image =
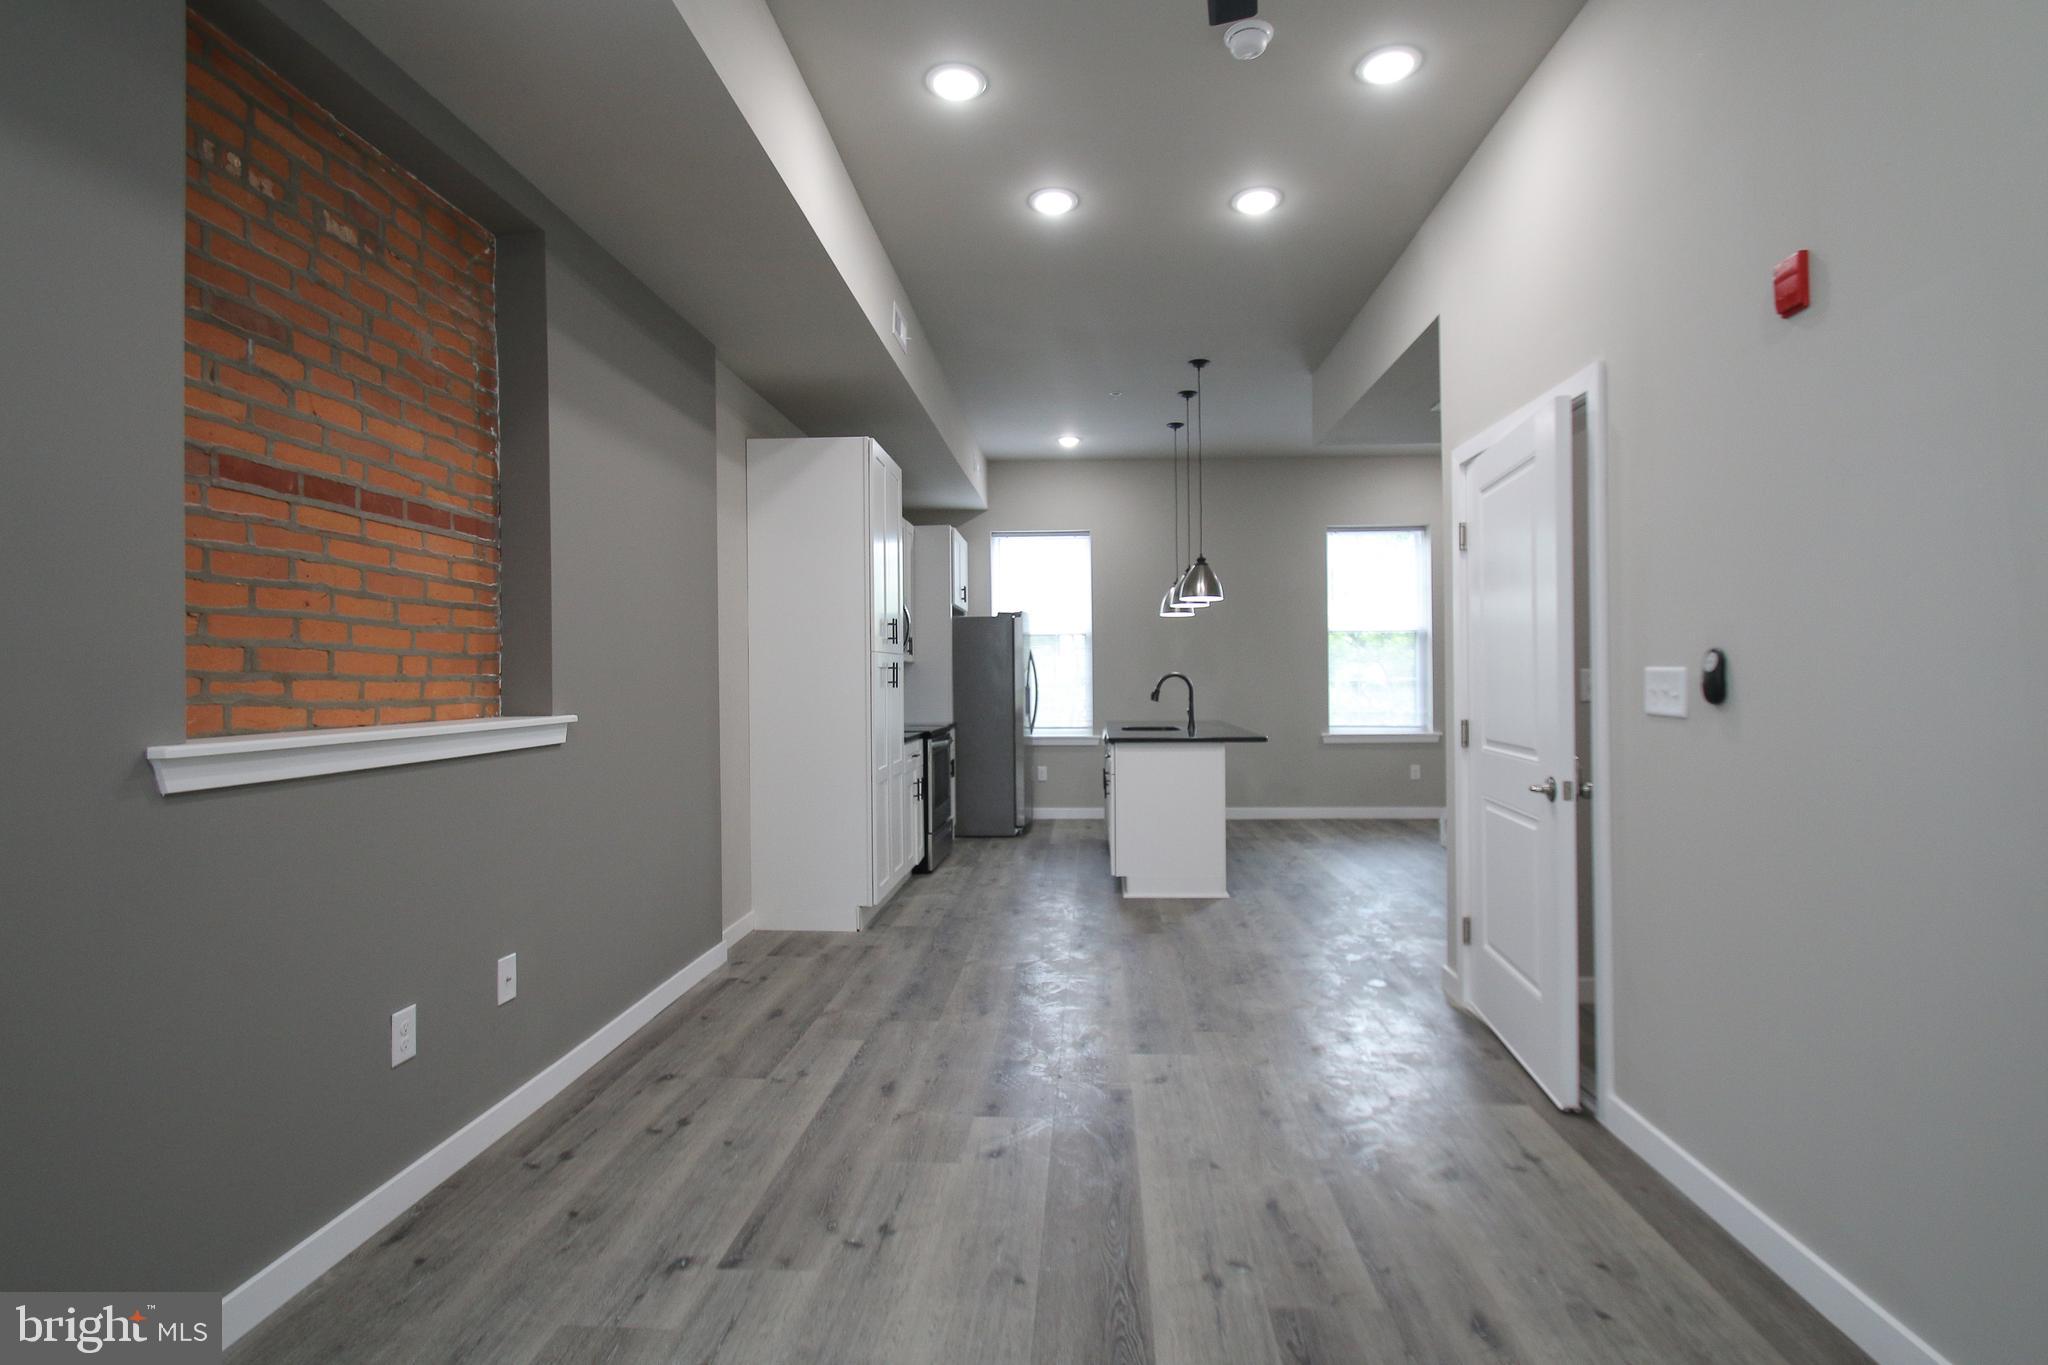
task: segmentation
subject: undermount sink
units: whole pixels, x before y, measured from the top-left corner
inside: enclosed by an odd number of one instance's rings
[[[1184,730],[1186,726],[1174,724],[1131,724],[1117,727],[1125,732],[1156,732],[1163,733],[1178,732]]]

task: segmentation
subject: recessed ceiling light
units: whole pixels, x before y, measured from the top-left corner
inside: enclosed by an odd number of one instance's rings
[[[1368,53],[1355,68],[1358,79],[1371,85],[1390,85],[1404,80],[1415,73],[1422,63],[1422,55],[1419,49],[1406,45],[1394,45],[1380,48]]]
[[[1078,447],[1081,442],[1077,435],[1069,433],[1061,435],[1057,442],[1061,448],[1070,450]]]
[[[1067,188],[1047,187],[1035,191],[1027,197],[1030,207],[1042,215],[1055,217],[1064,215],[1072,211],[1078,206],[1079,200],[1077,193]]]
[[[1249,216],[1262,216],[1273,211],[1282,202],[1282,195],[1279,190],[1269,187],[1252,187],[1237,192],[1230,200],[1231,207],[1240,213]]]
[[[925,76],[926,87],[933,95],[950,102],[964,102],[977,98],[987,90],[988,82],[984,73],[975,67],[962,63],[943,63],[930,69]]]

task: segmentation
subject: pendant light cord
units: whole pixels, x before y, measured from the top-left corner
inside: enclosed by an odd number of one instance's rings
[[[1184,420],[1183,424],[1185,440],[1184,448],[1188,461],[1188,476],[1189,494],[1187,502],[1188,549],[1195,549],[1195,502],[1192,460],[1194,452],[1193,403],[1194,391],[1185,390],[1180,392],[1184,402]],[[1192,564],[1193,555],[1187,565],[1180,566],[1181,573]]]
[[[1173,516],[1173,550],[1174,572],[1177,576],[1181,570],[1178,561],[1182,528],[1182,520],[1180,496],[1180,425],[1169,422],[1172,444]]]
[[[1197,547],[1197,558],[1205,556],[1206,528],[1206,505],[1205,452],[1203,404],[1203,377],[1201,367],[1197,367],[1196,430],[1196,470],[1199,510],[1196,522],[1200,537]]]

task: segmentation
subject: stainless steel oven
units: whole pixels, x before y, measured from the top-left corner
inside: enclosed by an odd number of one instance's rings
[[[923,873],[933,872],[950,853],[954,835],[954,781],[957,771],[954,730],[949,726],[927,731],[923,738],[923,809],[925,824],[922,858],[913,870]]]

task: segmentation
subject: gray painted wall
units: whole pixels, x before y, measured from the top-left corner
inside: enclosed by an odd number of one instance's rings
[[[716,367],[716,400],[720,793],[724,818],[721,825],[722,921],[729,928],[752,909],[749,725],[750,694],[747,547],[747,441],[757,438],[795,437],[804,434],[721,362]]]
[[[2048,1124],[2048,840],[2048,729],[2040,720],[2041,679],[2048,674],[2048,461],[2042,460],[2038,392],[2048,345],[2048,236],[2047,6],[2010,0],[1828,4],[1592,0],[1505,116],[1318,376],[1319,419],[1331,419],[1432,319],[1441,318],[1444,442],[1455,445],[1598,357],[1610,383],[1614,774],[1614,1019],[1619,1096],[1954,1361],[2012,1365],[2040,1358],[2038,1265],[2048,1205],[2039,1152]],[[1645,664],[1696,662],[1710,644],[1730,651],[1732,700],[1680,723],[1646,718],[1637,703]],[[1770,268],[1802,246],[1815,252],[1817,304],[1791,323],[1771,311]]]
[[[969,546],[972,610],[984,615],[990,608],[989,535],[998,530],[1087,530],[1092,535],[1095,701],[1097,722],[1177,716],[1186,703],[1177,683],[1154,705],[1148,695],[1162,672],[1180,670],[1196,681],[1198,714],[1233,720],[1269,734],[1270,743],[1231,750],[1226,797],[1232,807],[1437,807],[1442,803],[1444,749],[1435,744],[1329,745],[1322,741],[1327,715],[1325,531],[1342,525],[1422,525],[1430,528],[1439,589],[1443,583],[1442,491],[1437,456],[1365,457],[1212,459],[1206,471],[1207,551],[1224,584],[1227,600],[1189,619],[1163,620],[1156,613],[1172,567],[1171,472],[1167,460],[992,461],[989,510],[959,524]],[[1031,761],[1049,770],[1033,797],[1040,807],[1101,807],[1100,748],[1039,745]],[[1436,642],[1437,714],[1442,716],[1440,592]]]
[[[0,1035],[4,1040],[7,1235],[0,1239],[0,1282],[29,1287],[231,1288],[719,941],[716,604],[699,587],[715,575],[713,360],[708,346],[556,223],[546,263],[554,705],[582,715],[565,748],[179,797],[155,796],[142,750],[182,736],[180,432],[183,7],[174,0],[27,0],[0,8],[0,306],[0,388],[10,479],[0,506],[1,707],[7,717],[0,789]],[[387,1067],[388,1013],[419,1003],[421,1053],[403,1069]],[[519,1001],[493,1006],[493,961],[508,950],[521,956]]]

